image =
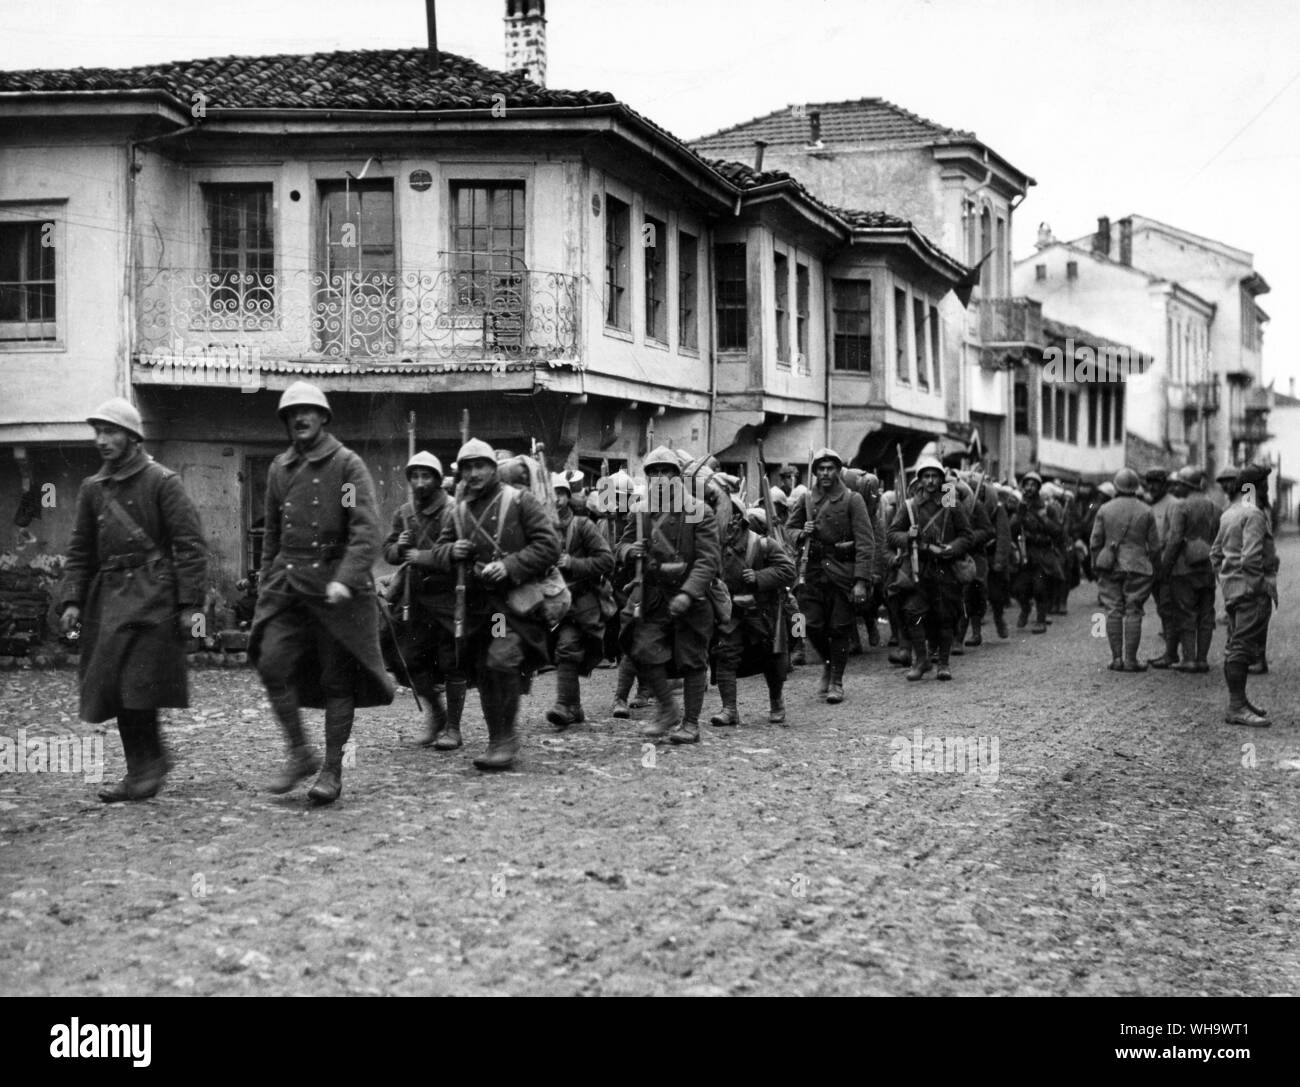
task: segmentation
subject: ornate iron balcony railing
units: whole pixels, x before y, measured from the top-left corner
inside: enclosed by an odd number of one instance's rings
[[[160,268],[141,268],[138,291],[137,349],[141,355],[179,355],[196,346],[263,357],[348,362],[356,364],[501,359],[577,359],[581,285],[577,277],[552,272],[474,267],[383,272],[291,270],[271,273]]]

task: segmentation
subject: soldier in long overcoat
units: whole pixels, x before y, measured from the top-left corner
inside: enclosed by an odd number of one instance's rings
[[[283,393],[278,410],[293,444],[272,462],[267,481],[264,539],[258,603],[250,636],[249,657],[259,670],[272,707],[285,732],[290,754],[283,770],[269,785],[270,792],[283,793],[319,769],[321,773],[307,794],[314,803],[330,804],[340,796],[343,754],[353,728],[355,708],[391,704],[396,690],[381,657],[372,567],[380,552],[381,528],[373,481],[361,457],[325,430],[333,415],[322,390],[307,382],[296,382]],[[300,711],[303,707],[325,709],[325,762],[306,741]]]
[[[1030,471],[1021,478],[1023,496],[1010,520],[1011,536],[1023,544],[1022,561],[1014,578],[1013,593],[1021,607],[1017,627],[1024,628],[1029,622],[1031,605],[1035,610],[1031,634],[1047,633],[1047,612],[1052,584],[1064,575],[1058,545],[1064,540],[1065,530],[1055,503],[1048,504],[1041,496],[1042,478],[1037,472]]]
[[[829,703],[840,703],[844,699],[843,680],[857,608],[866,604],[875,570],[875,538],[863,496],[848,489],[841,479],[842,459],[832,449],[824,448],[816,453],[811,468],[817,486],[791,509],[786,531],[796,547],[809,543],[804,583],[798,590],[799,605],[805,617],[807,636],[824,660],[823,675],[817,692]]]
[[[1139,480],[1134,470],[1124,468],[1117,473],[1113,482],[1118,495],[1100,508],[1094,520],[1090,543],[1093,569],[1099,574],[1099,598],[1106,611],[1106,631],[1112,655],[1110,670],[1133,673],[1144,672],[1148,666],[1136,657],[1141,639],[1144,605],[1151,593],[1155,565],[1159,560],[1160,550],[1154,518],[1150,509],[1137,495]]]
[[[778,650],[778,623],[785,624],[784,597],[795,581],[795,565],[787,550],[777,539],[756,533],[749,523],[744,502],[734,495],[730,499],[731,515],[721,549],[721,576],[731,597],[731,615],[715,624],[712,658],[723,709],[709,720],[714,727],[727,727],[741,724],[737,703],[738,679],[755,674],[764,675],[769,694],[769,722],[784,723],[783,686],[789,671],[788,641]]]
[[[1155,572],[1152,593],[1160,623],[1162,652],[1159,656],[1146,660],[1151,667],[1159,669],[1168,668],[1177,663],[1180,645],[1178,616],[1171,580],[1172,567],[1162,562]],[[1152,467],[1143,474],[1143,482],[1148,495],[1162,554],[1167,546],[1175,512],[1182,501],[1171,489],[1168,470],[1160,467]]]
[[[1169,585],[1174,607],[1174,625],[1182,658],[1171,668],[1184,674],[1209,672],[1208,655],[1215,624],[1215,578],[1210,556],[1211,547],[1217,535],[1221,516],[1220,511],[1204,493],[1204,474],[1199,468],[1185,467],[1177,472],[1170,485],[1179,501],[1171,514],[1168,537],[1162,553],[1161,574]]]
[[[537,614],[519,615],[508,605],[509,589],[542,579],[560,557],[560,541],[546,509],[530,491],[501,482],[494,450],[485,442],[473,438],[461,447],[457,459],[462,492],[446,517],[433,550],[433,568],[465,584],[461,638],[457,638],[457,593],[442,597],[434,612],[440,628],[440,662],[445,672],[463,671],[477,687],[490,741],[486,753],[473,761],[483,771],[509,769],[518,754],[517,715],[522,692],[538,668],[548,663],[547,624]]]
[[[185,643],[199,631],[206,580],[206,548],[198,515],[178,476],[142,451],[143,428],[138,411],[125,399],[114,397],[89,416],[102,464],[100,471],[83,482],[77,497],[76,517],[60,592],[61,624],[66,633],[82,622],[79,665],[81,719],[92,724],[116,718],[128,770],[122,782],[99,791],[105,802],[145,799],[157,793],[170,766],[157,724],[159,707],[188,707]]]
[[[954,490],[943,490],[945,477],[943,466],[935,457],[922,457],[915,466],[921,490],[910,506],[902,505],[890,525],[889,542],[910,566],[912,547],[916,547],[919,575],[914,586],[904,595],[901,604],[905,629],[912,647],[912,666],[906,674],[907,680],[920,680],[931,669],[927,641],[938,651],[937,680],[951,680],[950,656],[957,620],[963,610],[963,587],[952,564],[969,553],[974,539],[970,524]]]
[[[571,506],[572,483],[563,473],[555,473],[552,477],[557,515],[557,529],[563,547],[558,565],[570,590],[572,600],[569,612],[552,634],[553,656],[556,667],[556,704],[547,714],[547,720],[559,730],[585,720],[581,699],[580,676],[587,677],[603,657],[605,624],[601,609],[602,584],[614,568],[613,552],[600,523],[586,516],[578,516]]]
[[[643,577],[634,587],[623,613],[623,644],[656,704],[656,717],[642,726],[641,734],[650,740],[666,737],[674,744],[696,743],[699,739],[699,717],[707,684],[708,651],[713,632],[714,608],[709,591],[721,565],[717,519],[707,502],[689,493],[682,480],[681,461],[668,447],[659,447],[649,454],[643,464],[647,477],[647,492],[640,510],[633,514],[616,549],[616,559],[626,566],[641,560]],[[668,682],[669,668],[683,680],[684,707],[681,718]]]
[[[399,568],[389,594],[392,633],[381,630],[381,644],[395,659],[389,661],[390,669],[402,682],[408,678],[423,706],[422,731],[417,743],[446,751],[461,747],[460,727],[466,690],[464,674],[444,675],[439,666],[437,625],[433,613],[439,599],[454,590],[451,578],[433,571],[433,545],[441,531],[443,518],[451,502],[442,486],[443,468],[437,457],[425,450],[412,455],[405,469],[414,496],[394,512],[390,532],[383,545],[384,560]]]

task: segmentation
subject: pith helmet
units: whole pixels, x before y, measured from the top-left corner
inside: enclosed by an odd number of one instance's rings
[[[842,469],[844,466],[842,459],[834,450],[827,447],[824,447],[816,452],[810,464],[810,470],[815,469],[820,462],[830,460],[834,462],[837,469]]]
[[[416,468],[425,468],[435,472],[440,482],[444,475],[444,472],[440,461],[436,456],[426,451],[419,451],[410,458],[405,467],[405,474],[409,481],[412,470]]]
[[[568,491],[572,494],[572,486],[566,474],[562,473],[551,473],[551,484],[552,490],[557,490],[562,489]]]
[[[457,457],[457,466],[463,465],[467,461],[484,459],[496,464],[497,460],[494,450],[488,443],[478,439],[471,439],[460,447]]]
[[[278,415],[283,421],[288,409],[298,406],[309,406],[319,408],[325,412],[327,423],[332,417],[332,412],[324,393],[319,387],[304,381],[292,383],[284,392],[279,402]]]
[[[116,397],[103,402],[87,419],[88,424],[105,423],[117,426],[129,432],[138,440],[144,439],[141,417],[137,409],[128,401],[120,397]]]
[[[1119,495],[1131,495],[1136,494],[1139,487],[1140,481],[1136,472],[1128,467],[1118,470],[1113,480],[1114,486]]]
[[[933,470],[943,474],[945,470],[941,462],[936,458],[932,456],[921,456],[913,467],[914,473],[918,476],[923,472],[927,470]]]
[[[650,452],[643,463],[643,467],[647,472],[651,467],[666,466],[675,469],[677,473],[681,475],[682,465],[678,456],[666,446],[660,446]]]

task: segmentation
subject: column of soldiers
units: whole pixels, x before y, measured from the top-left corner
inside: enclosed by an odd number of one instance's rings
[[[396,682],[411,688],[422,713],[418,743],[446,753],[461,748],[467,690],[476,686],[489,743],[473,764],[483,772],[511,768],[519,754],[519,703],[537,670],[554,665],[557,691],[546,721],[561,731],[585,721],[581,686],[601,660],[621,654],[612,716],[626,719],[634,680],[655,704],[642,737],[696,745],[711,668],[722,706],[709,720],[717,729],[740,725],[739,680],[762,674],[769,693],[769,723],[786,723],[784,687],[802,637],[821,659],[818,695],[831,705],[845,701],[845,670],[861,616],[874,646],[882,606],[892,624],[890,663],[907,664],[906,679],[952,680],[952,658],[981,645],[988,610],[1000,639],[1010,637],[1003,610],[1013,598],[1020,606],[1018,626],[1045,634],[1051,614],[1064,614],[1074,563],[1098,581],[1114,672],[1208,672],[1217,582],[1228,617],[1226,722],[1262,728],[1270,718],[1245,695],[1248,675],[1267,671],[1266,640],[1278,565],[1267,507],[1267,467],[1227,468],[1216,478],[1231,503],[1220,513],[1198,469],[1121,471],[1086,504],[1029,471],[1016,490],[922,457],[908,486],[881,493],[878,476],[847,468],[831,448],[813,455],[809,489],[784,470],[758,510],[746,506],[736,481],[678,451],[660,446],[646,457],[643,488],[618,471],[584,495],[571,475],[532,472],[522,459],[504,465],[489,444],[471,438],[458,451],[454,486],[433,453],[418,451],[405,466],[411,497],[394,512],[384,540],[373,481],[361,457],[327,432],[333,414],[322,390],[300,381],[284,392],[278,410],[291,444],[272,464],[267,484],[264,545],[249,650],[287,744],[286,763],[266,787],[277,795],[316,775],[307,797],[317,805],[337,801],[356,709],[392,703]],[[81,713],[86,721],[117,720],[127,766],[125,780],[100,792],[107,803],[156,795],[171,765],[159,731],[158,709],[188,705],[184,649],[202,607],[207,553],[197,512],[176,475],[144,453],[141,417],[129,402],[114,398],[89,417],[104,467],[83,483],[60,601],[64,630],[81,625]],[[1156,596],[1164,653],[1146,662],[1138,659],[1145,602]],[[324,756],[307,739],[302,708],[324,710]],[[370,572],[380,554],[398,570],[381,597]]]

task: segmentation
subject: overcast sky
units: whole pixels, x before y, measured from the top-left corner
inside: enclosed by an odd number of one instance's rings
[[[1300,3],[1293,0],[621,0],[553,0],[548,4],[549,86],[607,90],[684,139],[795,103],[879,96],[946,125],[971,131],[1038,182],[1016,215],[1016,255],[1031,253],[1038,222],[1047,220],[1059,238],[1091,232],[1099,215],[1145,214],[1250,251],[1273,291],[1260,300],[1273,319],[1265,335],[1265,379],[1300,378],[1300,321],[1292,307],[1300,279],[1290,258],[1299,252],[1294,176],[1300,161]],[[415,46],[426,43],[423,0],[366,0],[358,5],[295,0],[0,0],[0,68],[132,65],[214,55]],[[440,46],[494,67],[503,66],[503,1],[437,0]]]

